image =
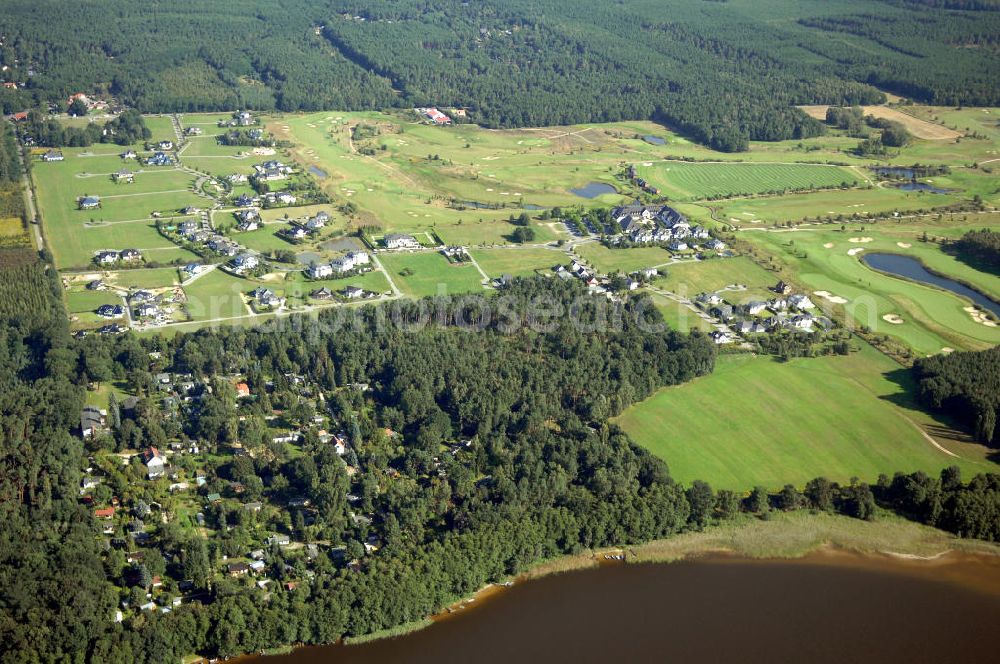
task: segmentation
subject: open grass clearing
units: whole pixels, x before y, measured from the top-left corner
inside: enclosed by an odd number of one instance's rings
[[[700,478],[718,488],[745,490],[759,484],[775,490],[788,482],[800,487],[817,475],[845,483],[855,476],[873,482],[880,473],[923,471],[935,474],[948,465],[958,465],[967,476],[998,468],[983,455],[950,456],[930,443],[916,424],[916,413],[904,405],[909,400],[902,387],[888,377],[903,369],[866,345],[861,352],[845,357],[803,358],[784,363],[770,357],[720,356],[714,373],[684,386],[662,389],[649,399],[626,410],[618,421],[635,441],[666,461],[673,477],[684,483]]]
[[[471,263],[450,264],[445,257],[436,251],[427,251],[415,253],[380,254],[379,258],[392,279],[403,293],[412,297],[417,297],[474,292],[482,292],[482,276]]]
[[[535,248],[500,248],[496,249],[476,249],[470,252],[481,268],[492,278],[498,278],[506,273],[514,276],[533,276],[538,269],[546,271],[558,264],[565,264],[567,256],[563,253],[549,249]]]

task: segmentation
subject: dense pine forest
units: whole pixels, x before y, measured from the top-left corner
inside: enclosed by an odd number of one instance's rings
[[[919,384],[921,402],[929,408],[953,415],[965,426],[973,432],[978,440],[993,446],[1000,445],[1000,430],[997,425],[1000,414],[1000,346],[985,351],[975,352],[961,352],[918,359],[912,369]]]
[[[881,89],[933,104],[1000,104],[1000,60],[995,47],[1000,28],[1000,10],[991,2],[795,2],[784,0],[711,2],[686,0],[590,3],[555,0],[460,1],[390,0],[379,2],[295,0],[279,4],[254,0],[236,6],[219,0],[71,3],[43,0],[30,4],[7,2],[0,16],[0,63],[9,66],[3,77],[22,86],[0,91],[0,104],[7,113],[52,100],[64,105],[68,94],[80,91],[109,93],[144,111],[187,111],[249,107],[264,110],[360,109],[429,104],[469,108],[471,120],[490,127],[656,118],[722,150],[745,150],[748,139],[775,140],[816,135],[823,126],[792,107],[802,103],[861,104],[884,100]]]
[[[966,233],[950,247],[958,257],[980,269],[1000,275],[1000,233],[989,229],[982,229],[975,231],[970,231]]]

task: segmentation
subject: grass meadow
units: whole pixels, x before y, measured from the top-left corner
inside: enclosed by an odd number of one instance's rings
[[[758,484],[775,490],[788,482],[800,487],[819,475],[843,483],[855,476],[874,483],[880,473],[923,471],[935,474],[948,465],[959,465],[967,476],[998,468],[970,446],[958,449],[959,459],[932,446],[919,427],[928,417],[908,407],[905,389],[888,377],[903,368],[866,345],[861,351],[846,357],[799,358],[786,363],[771,358],[742,355],[720,355],[714,373],[684,386],[663,388],[647,400],[626,410],[617,421],[637,442],[667,462],[672,476],[685,484],[700,478],[719,488],[746,490]]]

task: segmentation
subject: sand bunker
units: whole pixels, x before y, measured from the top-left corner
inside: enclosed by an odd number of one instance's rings
[[[821,291],[814,291],[814,294],[832,303],[837,304],[846,304],[848,300],[840,296],[836,296],[829,292],[820,290]]]
[[[988,316],[984,311],[972,306],[962,308],[969,314],[973,321],[988,327],[997,327],[997,323]]]
[[[899,315],[895,314],[887,314],[881,317],[883,320],[891,324],[897,325],[905,323],[904,321]]]
[[[259,148],[255,148],[252,152],[256,155],[266,156],[273,155],[276,153],[274,149],[261,147]]]
[[[859,248],[854,248],[850,249],[847,253],[849,256],[853,256],[865,250],[863,249],[865,248],[857,247]]]
[[[942,347],[941,351],[939,351],[943,354],[948,354],[954,352],[954,349],[950,347]]]
[[[913,246],[909,243],[901,242],[896,242],[897,246],[901,248],[907,249],[912,247]]]
[[[825,248],[830,249],[834,247],[834,243],[826,243],[822,246]]]
[[[874,238],[868,237],[853,237],[849,239],[849,242],[856,243],[865,243],[872,242]]]

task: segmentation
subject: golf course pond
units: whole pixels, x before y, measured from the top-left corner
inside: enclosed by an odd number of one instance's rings
[[[570,190],[572,193],[583,198],[592,199],[605,194],[616,194],[617,190],[611,185],[599,182],[591,182],[581,187]]]
[[[540,578],[497,590],[436,619],[430,627],[402,636],[350,646],[338,645],[300,648],[287,655],[245,659],[256,664],[358,664],[392,662],[424,663],[595,662],[964,662],[995,661],[995,626],[1000,619],[1000,557],[950,553],[926,561],[886,555],[866,556],[824,549],[797,560],[753,560],[717,554],[670,564],[612,564]]]
[[[982,293],[951,279],[933,273],[926,269],[920,261],[911,257],[897,254],[885,253],[871,253],[862,255],[862,261],[870,268],[897,276],[927,284],[948,290],[971,300],[977,305],[991,312],[995,315],[1000,316],[1000,304]]]

